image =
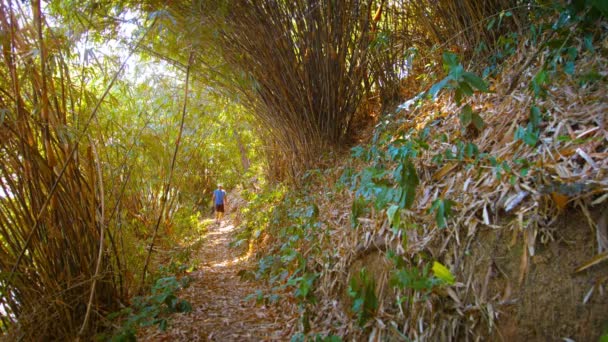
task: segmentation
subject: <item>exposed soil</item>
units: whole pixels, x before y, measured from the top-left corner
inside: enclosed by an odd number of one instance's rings
[[[484,264],[486,269],[490,269],[490,293],[496,294],[495,300],[501,303],[496,339],[507,341],[561,341],[568,339],[579,341],[598,341],[599,337],[608,326],[608,296],[605,292],[608,276],[608,264],[604,262],[576,274],[574,270],[588,261],[597,254],[597,245],[596,230],[591,228],[586,217],[578,210],[571,210],[561,214],[555,225],[537,237],[535,255],[529,258],[527,271],[519,285],[519,279],[522,273],[522,256],[524,252],[521,234],[515,244],[511,245],[514,237],[510,234],[500,234],[490,231],[479,239],[485,251],[478,250],[480,255],[489,257]],[[595,210],[591,215],[595,222],[602,222],[602,216],[608,208],[604,207]],[[486,254],[492,245],[496,246],[493,253]],[[541,238],[546,239],[546,243],[540,242]],[[484,267],[480,264],[479,273]]]
[[[288,340],[293,333],[297,322],[290,314],[290,310],[281,307],[280,303],[271,307],[256,305],[255,300],[246,300],[246,297],[263,288],[263,284],[252,281],[244,281],[237,275],[240,270],[252,268],[253,259],[237,248],[230,247],[236,228],[229,221],[219,225],[212,225],[206,235],[206,242],[193,261],[201,266],[191,274],[192,281],[189,287],[180,292],[178,296],[190,302],[193,309],[190,313],[172,315],[167,331],[163,332],[152,326],[140,332],[138,339],[145,341],[263,341]]]

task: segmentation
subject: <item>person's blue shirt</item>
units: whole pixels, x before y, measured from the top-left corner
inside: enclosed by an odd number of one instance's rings
[[[214,191],[215,201],[215,205],[220,205],[224,203],[225,191],[223,190],[217,189]]]

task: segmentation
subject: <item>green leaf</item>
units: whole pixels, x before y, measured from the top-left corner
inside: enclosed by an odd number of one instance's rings
[[[460,87],[456,89],[454,99],[458,106],[459,104],[460,106],[463,95],[461,88]]]
[[[464,95],[469,96],[473,95],[473,90],[468,83],[464,82],[460,82],[458,87],[462,92]]]
[[[367,212],[367,202],[363,197],[359,196],[358,196],[353,202],[351,209],[351,226],[353,229],[357,227],[358,223],[359,225],[358,218],[360,217]]]
[[[519,125],[515,133],[515,140],[522,140],[525,144],[530,146],[535,147],[538,141],[540,135],[540,131],[534,127],[529,123],[525,129]]]
[[[487,92],[490,90],[489,89],[486,83],[480,78],[476,75],[470,72],[464,72],[462,75],[463,79],[473,87],[483,92]]]
[[[487,26],[487,30],[490,31],[493,27],[496,21],[495,17],[494,19],[493,17],[489,22]]]
[[[429,210],[430,213],[435,212],[435,218],[438,228],[445,228],[447,225],[447,218],[452,217],[451,207],[455,202],[448,200],[436,199],[432,204],[431,208]]]
[[[448,76],[439,82],[433,85],[430,89],[428,93],[431,97],[433,99],[435,99],[438,94],[442,89],[446,87],[448,83],[451,79],[452,78]]]
[[[159,329],[162,331],[166,331],[167,327],[167,320],[165,319],[161,319],[159,323]]]
[[[472,110],[471,106],[467,104],[468,105],[465,105],[461,111],[460,116],[459,116],[462,127],[465,128],[469,126],[471,124],[472,120]]]
[[[567,61],[565,65],[564,66],[564,72],[569,75],[573,75],[575,72],[575,63],[572,61]]]
[[[608,17],[608,3],[604,0],[590,0],[591,5],[596,9],[600,11],[603,16]]]
[[[479,154],[479,150],[477,145],[473,143],[470,142],[466,144],[465,150],[465,154],[468,158],[472,158],[477,156]]]
[[[409,208],[413,204],[415,197],[417,187],[419,183],[419,179],[415,167],[411,161],[407,160],[403,165],[400,185],[403,189],[399,204],[401,208]]]
[[[442,56],[444,68],[446,68],[446,70],[449,70],[459,64],[458,56],[451,52],[448,51],[444,52]]]
[[[444,282],[452,286],[455,282],[455,278],[448,268],[446,267],[442,264],[437,261],[434,261],[432,268],[432,270],[436,277],[438,278]]]
[[[387,211],[387,215],[389,222],[389,224],[395,227],[398,227],[400,223],[400,219],[399,206],[395,205],[391,205]]]
[[[485,123],[479,114],[475,112],[472,116],[472,120],[473,124],[478,131],[481,131],[485,125]]]
[[[593,43],[593,34],[589,33],[587,33],[584,38],[584,42],[585,48],[589,51],[593,53],[595,50]]]
[[[542,118],[540,110],[541,109],[536,106],[532,106],[530,109],[530,113],[529,122],[532,123],[533,127],[538,127],[542,121]]]
[[[541,70],[536,74],[531,83],[531,86],[534,92],[535,96],[539,96],[544,94],[544,86],[546,85],[547,81],[547,74],[546,70]]]
[[[457,65],[456,65],[450,68],[449,75],[450,76],[451,76],[453,80],[460,80],[464,73],[464,69],[461,64]]]

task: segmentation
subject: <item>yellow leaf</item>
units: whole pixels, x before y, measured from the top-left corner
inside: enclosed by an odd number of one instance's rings
[[[433,180],[438,180],[442,179],[445,175],[451,171],[457,166],[460,164],[455,163],[453,164],[446,164],[433,175]]]
[[[437,278],[441,279],[441,280],[450,285],[454,284],[455,280],[453,275],[447,267],[446,267],[442,264],[436,261],[434,261],[432,268],[432,270]]]

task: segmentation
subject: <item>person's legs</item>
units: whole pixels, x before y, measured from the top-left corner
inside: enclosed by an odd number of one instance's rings
[[[218,223],[220,223],[223,217],[224,213],[224,205],[222,204],[218,205],[217,204],[218,221]]]

